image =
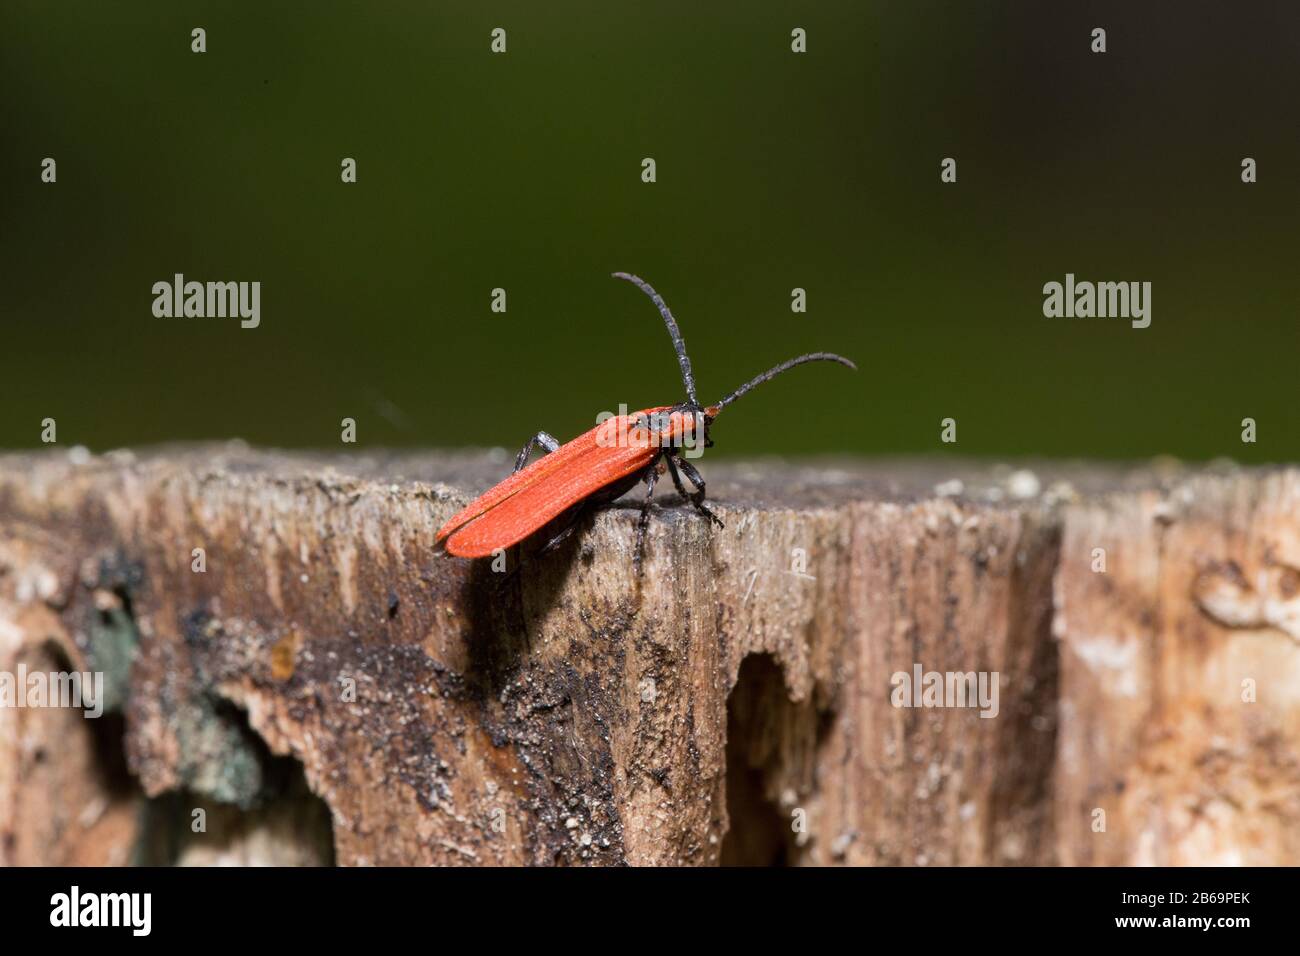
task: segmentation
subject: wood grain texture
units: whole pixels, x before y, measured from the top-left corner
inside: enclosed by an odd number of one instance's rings
[[[867,864],[1300,862],[1300,818],[1297,471],[1036,466],[1031,473],[946,461],[701,464],[725,529],[712,528],[668,492],[653,512],[641,589],[632,577],[635,504],[610,508],[551,556],[512,575],[434,552],[436,529],[510,468],[504,453],[323,456],[262,453],[225,445],[77,459],[64,453],[0,456],[0,671],[14,671],[20,657],[105,672],[113,714],[94,722],[68,712],[0,709],[0,862],[261,861],[397,864]],[[998,673],[997,717],[969,708],[898,708],[891,703],[891,675],[924,671]],[[200,808],[211,825],[197,836],[187,824]],[[192,571],[193,548],[204,549],[206,572]],[[1244,678],[1256,680],[1254,701],[1241,700]],[[1106,549],[1106,571],[1093,571],[1095,548]]]
[[[1189,479],[1167,494],[1150,493],[1098,500],[1070,512],[1057,582],[1057,632],[1061,640],[1062,717],[1056,787],[1061,859],[1065,863],[1147,865],[1300,863],[1300,541],[1300,473],[1290,470],[1224,479]],[[1093,573],[1091,551],[1106,548],[1108,573]],[[1098,810],[1105,812],[1106,833],[1091,831]]]

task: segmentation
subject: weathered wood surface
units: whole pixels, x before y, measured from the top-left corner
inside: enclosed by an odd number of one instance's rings
[[[719,861],[878,864],[1300,863],[1300,471],[1052,466],[1021,473],[957,462],[704,465],[712,499],[727,528],[714,530],[667,494],[653,514],[642,587],[632,579],[633,502],[599,515],[557,553],[510,576],[433,552],[433,533],[443,519],[509,468],[501,453],[331,457],[258,453],[234,445],[89,457],[65,452],[0,456],[0,669],[104,671],[111,714],[93,721],[72,710],[0,709],[0,862],[330,862],[349,864],[711,864]],[[967,708],[895,708],[889,678],[920,663],[926,671],[998,672],[998,716]],[[206,572],[193,571],[193,548],[205,549]],[[191,832],[196,809],[206,813],[206,833]]]

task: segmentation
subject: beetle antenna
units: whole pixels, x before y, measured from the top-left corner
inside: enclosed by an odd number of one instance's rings
[[[815,361],[834,361],[856,371],[857,367],[852,361],[836,354],[825,352],[819,352],[802,355],[785,361],[752,379],[718,402],[715,407],[720,409],[738,399],[755,387],[772,379],[786,371],[799,365]]]
[[[679,327],[662,297],[645,281],[634,275],[616,271],[612,276],[631,282],[649,296],[657,307],[666,325],[676,352],[688,400],[692,406],[698,407],[698,403],[691,365]]]

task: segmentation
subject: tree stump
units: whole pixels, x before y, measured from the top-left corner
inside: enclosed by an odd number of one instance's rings
[[[1300,863],[1300,471],[1154,465],[1127,469],[1056,463],[1017,470],[955,461],[704,464],[721,531],[666,494],[653,511],[642,580],[633,577],[635,503],[613,506],[545,559],[509,551],[506,572],[435,553],[434,533],[444,519],[510,469],[504,453],[308,455],[256,452],[235,444],[89,456],[82,452],[0,456],[0,673],[101,672],[104,716],[66,708],[0,707],[0,863],[681,864],[1077,864]],[[927,674],[996,676],[996,706],[898,706],[901,687]]]

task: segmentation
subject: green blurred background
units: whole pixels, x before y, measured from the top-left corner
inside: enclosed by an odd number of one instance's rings
[[[1296,380],[1300,174],[1300,5],[1293,3],[1068,4],[923,2],[575,3],[135,2],[4,0],[0,7],[2,349],[0,447],[38,447],[42,418],[57,419],[59,443],[104,448],[182,439],[243,438],[255,444],[338,447],[342,417],[357,419],[359,446],[517,445],[539,427],[567,440],[603,410],[675,402],[682,394],[668,340],[649,301],[608,272],[633,270],[657,285],[682,323],[705,401],[789,354],[830,348],[859,360],[858,376],[830,366],[800,369],[739,403],[713,430],[719,454],[952,452],[988,456],[1227,456],[1256,461],[1300,458]],[[179,271],[191,279],[262,281],[261,328],[241,331],[235,319],[155,319],[151,286]],[[1042,285],[1072,272],[1087,280],[1151,280],[1153,324],[1043,318]],[[940,419],[958,419],[958,445],[939,444]],[[1240,183],[1241,157],[1258,159],[1260,182]],[[939,183],[942,157],[958,159],[957,185]],[[1092,27],[1107,28],[1109,53],[1089,52]],[[1239,442],[1244,416],[1259,421],[1259,444]],[[508,53],[489,53],[491,28],[508,30]],[[356,157],[359,182],[340,183],[341,158]],[[808,313],[790,312],[791,288],[808,289]],[[58,160],[57,185],[39,182],[43,157]],[[808,54],[789,51],[793,27],[807,29]],[[508,313],[489,311],[491,289],[507,289]],[[189,52],[194,26],[206,28],[208,53]],[[655,157],[659,181],[642,184],[640,161]]]

